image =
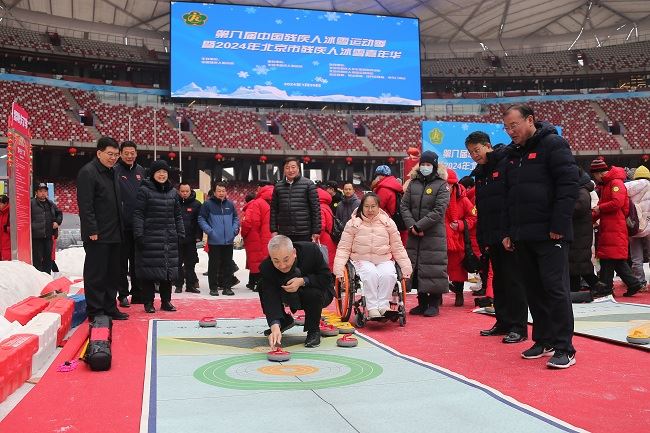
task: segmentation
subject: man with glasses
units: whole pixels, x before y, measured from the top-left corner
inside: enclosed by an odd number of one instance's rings
[[[578,170],[568,142],[557,134],[555,127],[548,123],[535,121],[533,109],[525,105],[511,105],[503,114],[504,128],[512,140],[512,144],[507,150],[505,173],[506,203],[502,214],[504,219],[504,233],[503,246],[507,251],[515,251],[533,320],[533,346],[520,355],[526,359],[535,359],[547,356],[552,358],[546,363],[549,368],[568,368],[575,363],[575,350],[572,344],[574,322],[570,294],[568,255],[569,245],[573,238],[572,217],[578,192]]]
[[[137,193],[145,174],[145,169],[136,162],[137,156],[137,145],[131,141],[124,141],[120,146],[120,158],[114,167],[120,189],[122,218],[124,226],[124,237],[122,245],[122,252],[120,274],[120,280],[118,298],[120,307],[129,307],[129,281],[126,275],[130,276],[131,290],[131,303],[137,304],[142,303],[140,286],[135,274],[135,243],[133,235],[133,212],[135,208]]]
[[[123,241],[120,188],[113,168],[119,156],[119,145],[112,137],[101,137],[97,143],[96,157],[79,170],[77,181],[77,196],[82,238],[86,255],[83,274],[88,317],[91,321],[96,315],[109,315],[115,320],[126,320],[129,315],[119,311],[116,304],[116,298],[119,281],[121,261],[121,245]]]

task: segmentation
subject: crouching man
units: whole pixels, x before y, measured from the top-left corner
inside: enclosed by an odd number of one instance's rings
[[[260,265],[261,279],[259,285],[259,294],[262,308],[270,328],[264,333],[268,336],[271,349],[281,345],[282,332],[294,326],[294,319],[285,309],[285,304],[293,312],[302,309],[305,313],[304,329],[307,333],[304,347],[317,347],[320,343],[320,321],[322,309],[330,304],[334,296],[332,274],[317,244],[309,242],[292,242],[287,236],[277,235],[271,239],[268,245],[269,256]]]

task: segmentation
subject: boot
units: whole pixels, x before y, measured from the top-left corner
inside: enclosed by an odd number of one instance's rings
[[[441,303],[442,299],[442,294],[429,294],[428,306],[425,310],[423,314],[426,317],[434,317],[439,315],[439,307]]]
[[[428,306],[429,293],[418,293],[417,296],[418,301],[418,305],[410,310],[408,314],[415,315],[422,315],[427,308]]]
[[[612,290],[608,289],[607,285],[600,281],[598,281],[591,290],[591,293],[594,298],[597,298],[607,296],[612,294]]]
[[[454,282],[453,285],[454,286],[455,300],[454,306],[459,307],[464,305],[464,298],[463,293],[464,283],[462,282]]]
[[[155,309],[152,302],[147,302],[145,303],[144,304],[144,311],[147,313],[155,313],[156,310]]]
[[[170,301],[162,301],[161,304],[161,310],[173,312],[173,311],[177,311],[176,309]]]

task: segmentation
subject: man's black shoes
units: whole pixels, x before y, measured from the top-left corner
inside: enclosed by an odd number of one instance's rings
[[[119,311],[115,312],[108,315],[114,320],[127,320],[129,317],[129,315],[125,313]]]
[[[235,293],[233,292],[231,288],[224,288],[222,292],[223,295],[230,296],[234,296]]]
[[[126,308],[130,307],[130,304],[127,296],[124,297],[118,298],[118,302],[120,307]]]
[[[317,347],[320,345],[321,336],[320,335],[320,330],[315,330],[317,331],[308,331],[307,336],[305,340],[304,346],[308,348],[312,348]]]
[[[500,328],[496,325],[495,324],[492,328],[485,330],[481,330],[480,333],[481,336],[492,336],[505,335],[509,333],[507,331]]]
[[[509,332],[502,340],[503,343],[509,344],[522,342],[526,340],[527,340],[527,336],[520,334],[516,332]]]

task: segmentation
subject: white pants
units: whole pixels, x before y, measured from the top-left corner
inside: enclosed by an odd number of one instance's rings
[[[363,288],[367,309],[388,309],[393,289],[397,281],[395,265],[393,261],[387,261],[376,265],[368,261],[353,261],[357,273],[363,284]]]
[[[635,238],[633,237],[629,238],[630,242],[630,253],[632,264],[631,268],[636,278],[641,282],[645,283],[646,281],[645,273],[644,268],[643,254],[644,246],[646,249],[650,249],[650,236],[639,238]]]

